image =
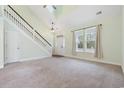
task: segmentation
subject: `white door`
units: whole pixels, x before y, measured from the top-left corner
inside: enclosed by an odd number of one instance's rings
[[[5,63],[9,63],[19,61],[19,50],[18,41],[19,41],[18,38],[19,40],[18,33],[19,32],[12,30],[14,31],[7,31],[5,37]]]
[[[63,35],[59,35],[58,37],[57,35],[56,46],[56,54],[59,55],[64,55],[64,49],[65,47],[64,46],[65,44]]]

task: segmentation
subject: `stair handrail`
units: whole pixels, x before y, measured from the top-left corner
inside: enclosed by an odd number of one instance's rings
[[[9,5],[8,6],[16,15],[17,13],[17,16],[21,18],[34,32],[36,32],[37,35],[41,38],[51,47],[53,46],[48,42],[50,41],[48,41],[36,30],[34,30],[33,26],[29,25],[31,24],[25,20],[18,12]]]

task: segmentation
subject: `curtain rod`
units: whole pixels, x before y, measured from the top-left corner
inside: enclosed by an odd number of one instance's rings
[[[90,26],[78,29],[74,30],[72,30],[72,32],[81,30],[89,28],[96,27],[98,25],[93,25],[95,26]],[[102,26],[102,24],[98,24],[101,26]]]

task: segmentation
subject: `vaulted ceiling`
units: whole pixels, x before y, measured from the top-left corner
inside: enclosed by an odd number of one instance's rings
[[[114,5],[110,6],[112,5],[58,5],[56,6],[56,10],[52,13],[49,12],[47,8],[42,8],[44,7],[40,5],[38,6],[29,6],[29,7],[36,15],[38,17],[46,23],[44,24],[50,25],[52,20],[53,21],[54,21],[56,25],[57,28],[60,29],[66,28],[71,29],[75,27],[77,27],[86,22],[100,18],[106,17],[108,16],[112,16],[119,15],[121,12],[121,6]],[[96,14],[98,11],[102,11],[102,14],[100,15],[96,15]]]

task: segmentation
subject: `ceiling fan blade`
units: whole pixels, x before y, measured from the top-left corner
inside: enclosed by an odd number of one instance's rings
[[[56,6],[54,5],[52,5],[52,8],[56,10]],[[48,5],[43,5],[43,8],[46,8],[47,6]]]
[[[46,8],[47,5],[43,5],[43,8]]]
[[[56,6],[54,5],[51,6],[55,9],[56,9]]]

